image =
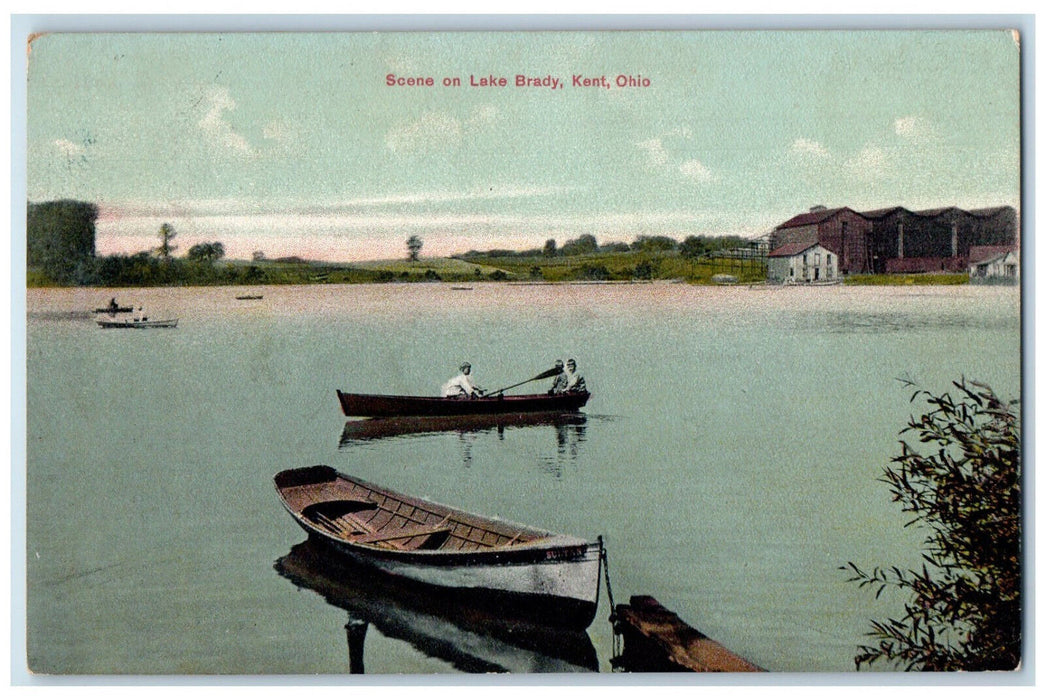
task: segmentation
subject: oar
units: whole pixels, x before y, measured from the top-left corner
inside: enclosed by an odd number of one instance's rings
[[[552,377],[563,373],[563,368],[559,367],[555,367],[531,378],[492,392],[489,392],[485,395],[490,396],[501,394],[505,391],[522,385],[531,382]]]

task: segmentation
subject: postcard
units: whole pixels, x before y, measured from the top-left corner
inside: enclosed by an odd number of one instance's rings
[[[846,674],[860,684],[875,671],[1002,671],[993,682],[1008,683],[1026,666],[1022,542],[1022,34],[1018,26],[823,29],[793,28],[520,31],[46,32],[27,37],[26,150],[25,671],[32,677],[373,674],[401,681],[432,674],[553,672],[585,684],[601,675],[660,672],[701,684],[702,672]]]

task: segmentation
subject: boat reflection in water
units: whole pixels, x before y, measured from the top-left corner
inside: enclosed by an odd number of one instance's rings
[[[465,468],[471,466],[473,442],[478,435],[496,431],[499,440],[504,439],[507,429],[541,426],[552,426],[555,430],[556,455],[542,459],[542,469],[558,478],[562,475],[565,463],[576,461],[581,444],[586,440],[586,413],[536,412],[462,416],[408,416],[354,420],[347,421],[340,437],[339,448],[343,449],[363,443],[389,438],[427,435],[444,432],[457,434],[460,438]]]
[[[306,541],[293,547],[289,553],[276,561],[274,567],[279,574],[301,588],[306,588],[320,595],[331,605],[348,612],[346,629],[350,673],[364,673],[364,645],[368,626],[373,625],[384,636],[405,641],[426,655],[443,660],[463,672],[561,673],[598,672],[598,662],[595,650],[587,633],[536,625],[522,618],[510,619],[499,617],[481,606],[481,602],[442,595],[432,587],[404,582],[337,557],[319,543]]]
[[[584,413],[539,412],[535,413],[516,413],[481,415],[437,416],[407,416],[353,420],[346,422],[340,441],[341,447],[356,443],[393,437],[443,432],[476,433],[495,431],[503,438],[506,428],[550,425],[562,429],[564,440],[569,427],[579,428],[582,436],[587,417]],[[557,429],[557,441],[561,438]]]

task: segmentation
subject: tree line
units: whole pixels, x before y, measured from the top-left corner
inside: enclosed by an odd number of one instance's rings
[[[215,266],[225,255],[224,245],[218,241],[198,243],[189,248],[184,258],[175,258],[177,232],[171,224],[163,223],[158,232],[159,243],[156,248],[127,255],[97,256],[95,249],[96,223],[99,211],[94,203],[72,200],[59,200],[39,203],[29,203],[27,207],[27,267],[36,280],[45,283],[64,285],[109,286],[185,284],[256,283],[265,276],[257,266]]]
[[[550,258],[612,253],[680,254],[683,258],[694,259],[705,257],[717,251],[748,246],[751,242],[737,235],[724,236],[690,235],[681,240],[662,235],[640,235],[630,243],[620,242],[608,242],[600,244],[594,235],[584,234],[579,237],[567,240],[560,246],[554,238],[547,239],[543,248],[522,250],[492,249],[485,251],[471,250],[458,257],[465,259],[472,257],[505,258],[522,258],[539,257]]]

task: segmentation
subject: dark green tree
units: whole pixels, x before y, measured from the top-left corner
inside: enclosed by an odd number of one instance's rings
[[[686,237],[679,246],[679,251],[682,257],[692,261],[707,254],[710,248],[704,237],[691,235]]]
[[[197,262],[208,262],[212,263],[224,257],[225,252],[223,244],[219,242],[202,243],[192,246],[187,253],[187,257],[190,261]]]
[[[868,573],[852,562],[841,568],[851,574],[848,580],[876,590],[876,596],[891,587],[911,596],[901,617],[872,622],[870,634],[878,643],[861,646],[855,660],[857,668],[882,662],[910,670],[939,671],[1013,670],[1020,665],[1022,632],[1021,501],[1021,433],[1015,402],[1004,403],[984,384],[963,380],[953,383],[958,396],[916,391],[910,400],[923,399],[929,407],[921,417],[911,417],[903,433],[917,437],[917,447],[902,439],[901,454],[893,459],[880,479],[889,485],[892,497],[911,518],[908,524],[926,529],[922,570],[902,570],[897,567],[877,567]]]
[[[416,235],[412,235],[407,239],[406,243],[408,250],[408,260],[411,262],[417,262],[419,257],[420,252],[423,246],[423,241]]]
[[[666,236],[651,236],[641,235],[635,240],[631,246],[632,250],[640,252],[657,253],[674,251],[679,245],[676,240]]]
[[[178,248],[170,242],[178,235],[172,225],[166,222],[161,225],[158,235],[161,240],[161,244],[157,250],[159,257],[165,260],[169,260],[173,251]]]
[[[568,240],[560,249],[560,255],[567,256],[585,254],[589,254],[597,252],[598,246],[596,238],[590,234],[584,234],[575,239]]]
[[[93,203],[70,200],[60,200],[34,204],[29,202],[27,209],[27,266],[40,269],[55,281],[62,283],[75,282],[85,269],[92,265],[95,254],[95,225],[98,215],[98,207]]]
[[[557,244],[555,238],[551,238],[546,240],[543,250],[543,255],[546,257],[555,257],[557,253]]]

